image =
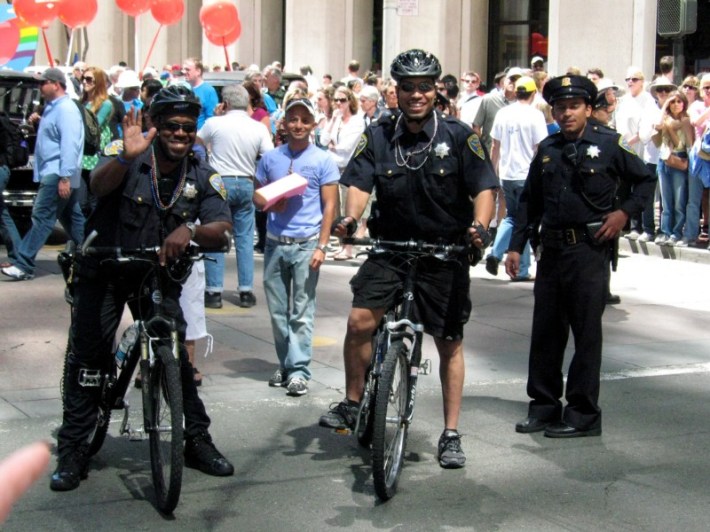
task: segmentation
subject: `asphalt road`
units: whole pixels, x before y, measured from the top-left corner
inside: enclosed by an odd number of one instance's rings
[[[700,251],[695,260],[671,260],[626,253],[611,283],[623,302],[606,311],[601,405],[604,411],[603,436],[564,441],[514,433],[513,424],[526,414],[525,384],[533,297],[531,283],[509,283],[502,274],[494,278],[480,266],[472,269],[474,313],[465,331],[467,373],[460,429],[468,461],[463,471],[440,470],[434,457],[442,419],[435,350],[429,340],[424,347],[434,363],[434,373],[420,379],[417,407],[407,446],[407,457],[397,496],[383,505],[374,496],[368,454],[354,439],[317,427],[318,416],[343,395],[342,339],[350,298],[348,282],[356,263],[326,263],[320,279],[312,384],[307,397],[291,398],[265,384],[277,366],[261,281],[261,259],[257,259],[257,306],[249,310],[236,307],[234,293],[227,291],[225,308],[208,312],[208,328],[215,340],[213,354],[197,363],[206,377],[201,392],[213,421],[211,431],[219,448],[235,464],[236,474],[228,479],[212,478],[190,469],[185,471],[181,501],[173,516],[163,517],[154,509],[147,442],[132,442],[119,436],[115,420],[103,449],[92,462],[88,478],[72,493],[52,493],[48,488],[48,474],[18,503],[2,530],[307,530],[659,530],[708,530],[710,474],[710,431],[703,423],[710,418],[710,266]],[[68,325],[68,308],[62,298],[62,284],[54,259],[57,247],[42,250],[39,276],[31,282],[0,281],[3,344],[0,348],[0,457],[37,438],[53,441],[61,418],[58,384]],[[140,397],[133,391],[131,419],[139,420]],[[234,258],[228,260],[228,288],[234,289]]]

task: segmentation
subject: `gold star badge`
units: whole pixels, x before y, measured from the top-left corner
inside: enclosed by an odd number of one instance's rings
[[[598,146],[594,145],[593,146],[589,146],[586,153],[588,157],[594,159],[594,158],[598,158],[600,154],[600,150]]]
[[[434,151],[436,156],[443,159],[445,157],[449,155],[450,148],[448,146],[445,142],[442,142],[435,146]]]

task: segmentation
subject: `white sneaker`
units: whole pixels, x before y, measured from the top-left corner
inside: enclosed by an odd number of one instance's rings
[[[301,377],[292,377],[288,382],[287,387],[287,394],[293,396],[300,396],[305,395],[308,391],[308,382]]]
[[[695,240],[690,240],[686,238],[683,238],[683,239],[676,242],[675,247],[683,248],[696,246],[695,245]]]
[[[672,235],[666,242],[665,245],[675,247],[678,243],[680,241],[676,236]]]
[[[2,269],[2,273],[7,276],[12,278],[18,281],[30,280],[34,278],[34,274],[27,273],[13,265]]]
[[[629,240],[634,240],[632,241],[638,240],[640,235],[639,234],[636,230],[633,230],[628,233],[624,236]]]
[[[643,232],[638,238],[638,242],[644,242],[642,243],[648,242],[653,240],[653,236],[647,232]]]
[[[654,243],[657,245],[665,245],[668,239],[668,237],[664,234],[660,234],[655,238]]]

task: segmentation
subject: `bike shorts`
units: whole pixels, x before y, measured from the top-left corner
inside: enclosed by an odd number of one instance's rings
[[[463,336],[463,328],[470,316],[471,311],[469,265],[464,259],[445,262],[432,257],[425,257],[419,261],[414,293],[414,321],[423,324],[426,333],[446,340],[461,340]],[[368,258],[350,282],[353,298],[353,308],[387,309],[393,306],[401,298],[405,279],[410,267],[403,255],[384,254]]]

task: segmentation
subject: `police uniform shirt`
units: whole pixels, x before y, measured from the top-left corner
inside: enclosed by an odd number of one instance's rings
[[[457,119],[437,113],[426,123],[422,131],[416,134],[409,132],[399,114],[384,115],[364,132],[339,183],[370,193],[376,190],[378,217],[377,223],[379,236],[384,239],[401,240],[413,239],[434,242],[440,240],[452,242],[462,236],[473,221],[473,198],[481,191],[498,187],[498,180],[478,136]]]
[[[554,229],[580,228],[587,223],[601,220],[602,216],[614,210],[613,205],[618,186],[624,182],[634,185],[633,191],[624,199],[619,207],[630,216],[640,213],[655,187],[655,179],[641,159],[622,144],[621,136],[616,132],[602,125],[588,122],[582,136],[575,141],[568,141],[560,131],[546,138],[540,145],[538,152],[531,165],[518,212],[518,220],[510,245],[511,250],[523,252],[528,227],[536,228],[541,224],[543,228]]]
[[[187,169],[185,182],[174,205],[162,213],[157,206],[157,198],[153,195],[151,150],[149,148],[132,162],[121,186],[104,198],[100,198],[96,209],[87,222],[87,231],[97,230],[99,234],[95,245],[116,245],[125,247],[160,246],[167,235],[185,222],[199,220],[203,224],[218,221],[231,222],[231,214],[226,198],[226,190],[219,175],[206,163],[191,153],[187,157]],[[107,146],[98,165],[105,164],[120,151],[114,145],[122,141],[116,141]],[[176,189],[183,168],[181,163],[171,175],[161,177],[173,177],[172,190]],[[164,197],[164,204],[168,203]]]

